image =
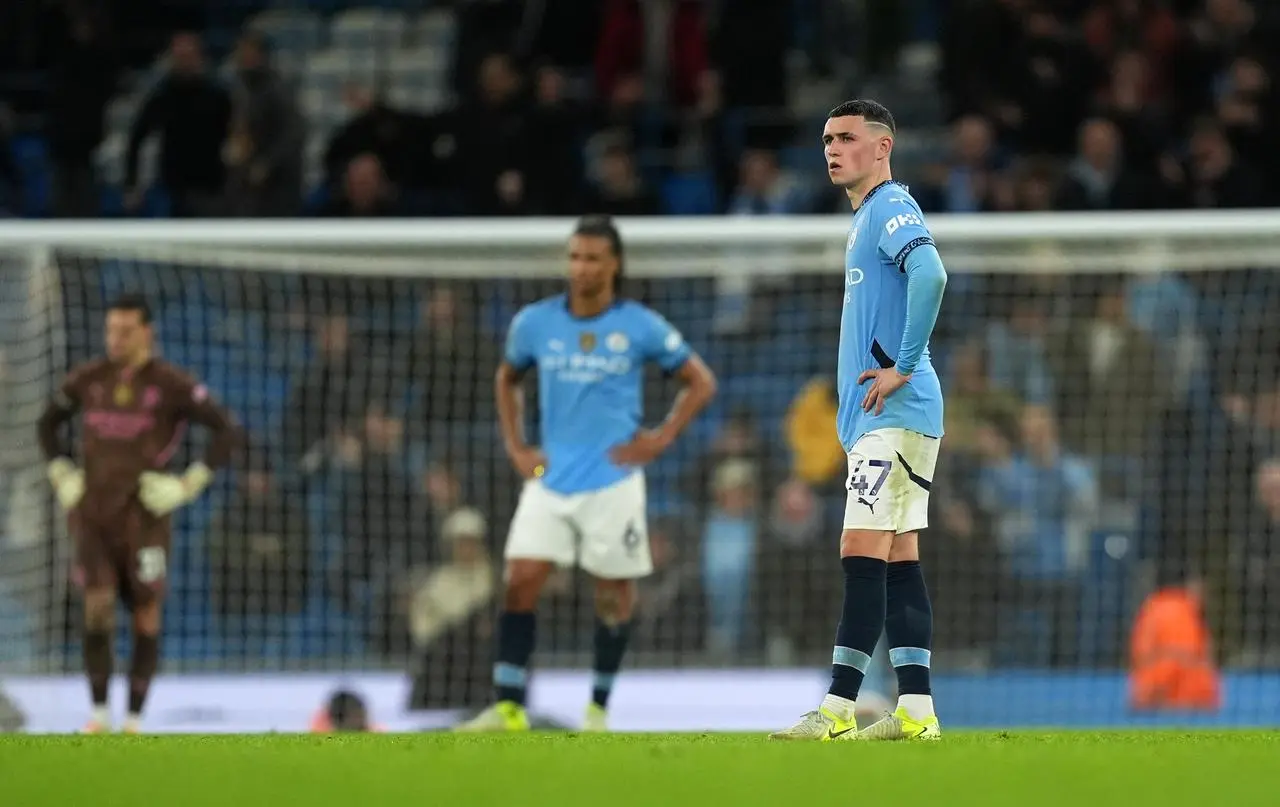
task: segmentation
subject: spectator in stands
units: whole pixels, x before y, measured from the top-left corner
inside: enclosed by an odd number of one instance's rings
[[[747,640],[748,610],[758,548],[759,526],[756,505],[758,471],[747,459],[731,459],[716,467],[712,482],[712,500],[702,538],[702,582],[708,610],[708,650],[714,659],[729,660],[739,656]]]
[[[394,216],[399,214],[398,194],[394,185],[389,182],[379,157],[365,152],[353,158],[346,167],[341,192],[328,200],[321,216],[339,218],[373,218]]]
[[[616,216],[642,216],[655,215],[661,212],[658,196],[645,185],[638,171],[634,156],[625,142],[619,137],[610,137],[608,142],[600,147],[592,172],[591,183],[581,207],[583,212],[606,214]]]
[[[1169,105],[1151,89],[1156,82],[1148,58],[1139,50],[1130,50],[1118,54],[1112,63],[1109,82],[1099,95],[1097,107],[1098,115],[1113,122],[1118,129],[1122,146],[1122,165],[1150,182],[1156,178],[1159,161],[1170,145],[1173,135],[1169,114]],[[1158,193],[1158,187],[1152,190]]]
[[[345,314],[334,313],[318,317],[315,324],[314,356],[289,393],[285,410],[289,417],[289,428],[285,429],[285,455],[289,463],[305,473],[318,471],[327,464],[338,447],[339,440],[346,434],[362,410],[365,398],[370,390],[367,353],[360,344],[353,346],[350,321]],[[332,293],[339,293],[330,287]]]
[[[1202,117],[1194,126],[1191,137],[1188,158],[1179,166],[1167,166],[1166,171],[1172,182],[1174,198],[1180,205],[1196,208],[1237,208],[1263,206],[1270,196],[1256,167],[1247,164],[1240,160],[1230,142],[1222,125],[1212,118]]]
[[[341,475],[341,518],[343,557],[338,572],[338,593],[343,606],[353,613],[361,615],[374,647],[381,653],[391,652],[395,646],[394,614],[397,589],[404,584],[404,573],[428,554],[429,538],[413,519],[416,492],[409,478],[404,448],[404,421],[380,402],[371,402],[367,407],[356,461],[345,466]]]
[[[1011,393],[1026,403],[1048,404],[1053,398],[1055,386],[1049,370],[1044,341],[1049,329],[1048,303],[1028,283],[1012,291],[1008,304],[1011,308],[1008,318],[997,318],[988,324],[986,338],[987,366],[993,386]]]
[[[1264,172],[1268,188],[1280,178],[1280,159],[1274,146],[1280,134],[1280,90],[1274,84],[1261,56],[1245,55],[1234,60],[1226,74],[1217,104],[1217,114],[1224,127],[1234,150],[1245,163],[1256,166]]]
[[[105,109],[116,87],[117,63],[106,19],[91,6],[74,3],[61,6],[65,37],[58,45],[50,77],[49,105],[45,126],[53,172],[52,182],[54,214],[63,217],[89,218],[98,215],[101,207],[93,164],[93,154],[105,137]]]
[[[324,155],[325,183],[331,194],[341,194],[348,166],[356,158],[367,154],[375,156],[382,164],[388,176],[411,185],[434,187],[437,182],[447,182],[453,178],[427,168],[434,161],[447,162],[456,148],[451,135],[444,127],[422,115],[394,106],[385,98],[358,84],[350,84],[344,90],[343,100],[348,112],[348,120],[332,135]]]
[[[1002,119],[1023,152],[1065,155],[1070,151],[1076,126],[1083,116],[1098,78],[1092,59],[1048,6],[1031,7],[1021,20],[1011,48],[1005,44],[996,45],[997,50],[1009,53],[1008,62],[987,77],[998,89]]]
[[[1047,157],[1023,157],[1015,160],[1008,174],[997,179],[994,184],[994,197],[997,210],[1019,212],[1048,212],[1053,210],[1057,199],[1061,173],[1055,160]]]
[[[831,378],[822,375],[807,382],[792,401],[785,416],[784,429],[787,445],[791,454],[791,476],[814,489],[831,488],[844,483],[848,468],[848,458],[840,443],[836,428],[838,402],[835,385]]]
[[[730,460],[746,460],[759,476],[753,480],[756,491],[766,489],[766,449],[753,413],[745,408],[736,408],[726,418],[705,452],[688,469],[685,483],[680,487],[688,493],[695,507],[705,507],[715,496],[714,477],[720,467]]]
[[[1084,39],[1097,63],[1103,67],[1115,64],[1124,49],[1129,47],[1149,65],[1151,71],[1144,101],[1151,101],[1163,94],[1180,34],[1178,23],[1173,13],[1159,0],[1095,0],[1081,21]]]
[[[1246,533],[1234,541],[1234,557],[1229,570],[1230,579],[1240,581],[1239,601],[1234,604],[1233,612],[1239,615],[1239,630],[1231,632],[1241,637],[1240,648],[1253,662],[1272,667],[1280,662],[1280,459],[1272,458],[1261,463],[1254,478],[1254,505],[1251,510]]]
[[[587,113],[580,103],[568,97],[567,80],[561,70],[551,64],[542,64],[535,70],[533,86],[534,98],[531,119],[535,140],[540,146],[539,158],[529,168],[530,181],[535,187],[543,189],[547,215],[566,215],[586,212],[603,213],[610,211],[582,204],[583,146],[587,123]]]
[[[929,182],[921,187],[919,197],[926,210],[962,213],[989,211],[996,207],[995,199],[998,164],[994,146],[994,130],[989,120],[981,115],[968,113],[952,123],[950,147],[952,152],[949,164],[933,168]]]
[[[1021,413],[1022,402],[1013,390],[993,384],[986,346],[982,340],[971,338],[953,349],[949,362],[945,445],[948,452],[967,458],[976,458],[982,446],[982,434],[992,421],[1004,424],[1013,424]]]
[[[643,76],[648,101],[654,105],[677,109],[694,107],[702,101],[708,87],[704,74],[710,69],[707,49],[705,8],[699,0],[668,0],[656,3],[636,0],[607,0],[595,62],[597,87],[602,97],[610,97],[618,84],[638,74]]]
[[[1180,103],[1179,113],[1182,120],[1188,120],[1212,106],[1218,77],[1225,72],[1234,58],[1245,53],[1272,53],[1277,32],[1274,23],[1264,20],[1250,0],[1205,0],[1200,13],[1194,17],[1186,27],[1188,35],[1177,61],[1175,75],[1178,80],[1175,97]]]
[[[1161,360],[1166,353],[1129,321],[1125,281],[1122,277],[1097,278],[1081,296],[1093,304],[1093,312],[1078,312],[1049,336],[1048,351],[1054,376],[1059,380],[1056,407],[1062,418],[1064,442],[1071,451],[1096,460],[1113,472],[1104,474],[1103,489],[1116,494],[1126,490],[1133,496],[1141,491],[1128,489],[1138,484],[1142,475],[1135,473],[1135,463],[1147,453],[1152,427],[1171,398],[1170,368]]]
[[[301,497],[294,492],[282,489],[264,453],[255,450],[237,476],[237,488],[229,501],[217,512],[209,529],[208,543],[209,561],[212,572],[214,605],[223,617],[278,616],[299,611],[306,601],[309,572],[309,528]]]
[[[419,320],[411,344],[395,348],[400,354],[409,356],[410,372],[407,377],[415,386],[415,438],[419,427],[427,430],[426,436],[433,442],[445,440],[464,424],[497,417],[493,406],[493,378],[499,361],[495,341],[479,332],[475,288],[463,283],[436,282],[423,295],[419,304]]]
[[[671,517],[658,517],[651,520],[649,527],[650,550],[653,557],[654,573],[639,581],[639,599],[646,606],[637,612],[633,640],[647,649],[678,653],[705,647],[703,619],[689,618],[703,607],[699,584],[701,569],[697,551],[682,553],[681,547],[692,545],[685,538],[686,527],[680,519]]]
[[[522,94],[522,77],[510,56],[504,53],[490,53],[479,65],[479,93],[475,103],[460,108],[458,137],[461,183],[469,196],[468,213],[481,216],[530,215],[540,212],[545,189],[531,183],[530,165],[539,151],[528,147],[535,132],[529,105]]]
[[[996,425],[984,432],[979,488],[980,504],[996,525],[1001,564],[1007,580],[1000,588],[999,663],[1003,666],[1046,667],[1073,658],[1071,643],[1075,633],[1071,623],[1079,609],[1078,576],[1081,570],[1083,541],[1091,526],[1098,499],[1097,482],[1088,467],[1060,446],[1053,412],[1044,406],[1027,406],[1022,413],[1019,442],[1015,445],[1001,435]]]
[[[804,193],[791,176],[781,170],[776,152],[766,149],[749,149],[742,154],[739,172],[739,184],[727,210],[730,215],[781,215],[803,213],[808,204]]]
[[[248,217],[294,216],[299,210],[305,138],[305,126],[293,92],[272,65],[269,44],[260,34],[249,32],[242,36],[235,49],[236,79],[233,88],[233,116],[228,148],[230,208],[233,215]]]
[[[763,604],[761,618],[766,657],[772,665],[793,666],[810,651],[830,643],[829,632],[819,629],[813,617],[837,592],[833,589],[832,576],[823,572],[823,560],[829,557],[830,548],[825,537],[840,526],[824,515],[824,503],[806,483],[794,478],[784,482],[772,492],[760,551],[755,600]]]
[[[453,92],[461,107],[471,106],[484,93],[477,81],[484,70],[483,64],[492,53],[504,53],[527,57],[538,30],[538,17],[542,3],[529,3],[522,0],[464,0],[456,4],[456,36],[451,84]]]
[[[140,186],[139,156],[142,143],[154,133],[160,137],[159,179],[169,196],[172,214],[177,217],[208,217],[222,214],[226,174],[221,151],[230,129],[231,105],[229,94],[206,71],[202,41],[196,33],[180,32],[171,39],[166,73],[145,99],[131,127],[126,155],[125,184],[125,201],[127,210],[138,211],[142,206],[144,189]]]
[[[1113,122],[1104,118],[1090,118],[1079,127],[1077,156],[1069,163],[1066,177],[1060,189],[1056,207],[1065,210],[1117,210],[1146,208],[1152,205],[1154,196],[1145,178],[1124,163],[1121,133]]]
[[[477,509],[463,508],[455,511],[444,520],[441,535],[448,554],[440,564],[414,572],[419,579],[412,584],[408,602],[408,623],[413,655],[418,659],[412,678],[411,708],[458,708],[479,705],[487,698],[487,671],[491,657],[483,638],[491,628],[490,618],[498,572],[488,550],[487,521]]]

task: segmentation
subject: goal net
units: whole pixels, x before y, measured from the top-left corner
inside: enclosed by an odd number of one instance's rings
[[[568,221],[19,225],[0,226],[0,408],[7,449],[0,470],[0,669],[23,675],[78,672],[79,608],[70,542],[43,477],[33,423],[67,367],[101,352],[104,311],[115,296],[137,291],[153,305],[159,353],[197,374],[248,429],[248,445],[205,497],[177,516],[163,644],[165,673],[404,671],[416,708],[470,708],[488,699],[503,542],[520,487],[498,437],[491,387],[507,324],[519,306],[562,289]],[[1206,709],[1207,719],[1250,724],[1280,722],[1280,213],[939,217],[930,220],[951,278],[931,349],[946,394],[947,429],[921,550],[933,600],[935,689],[953,725],[1104,724],[1140,719],[1133,707]],[[625,221],[626,291],[671,319],[721,379],[718,400],[648,472],[650,532],[657,573],[644,581],[634,637],[618,692],[618,707],[669,715],[685,681],[740,687],[744,674],[804,684],[771,693],[769,719],[810,708],[828,668],[842,585],[837,553],[846,466],[832,419],[846,219],[826,218]],[[571,571],[554,577],[541,605],[534,676],[590,667],[594,604],[589,580]],[[676,390],[655,371],[646,382],[646,419],[660,419]],[[878,657],[865,690],[893,698],[893,671]],[[199,429],[174,464],[199,456]],[[588,694],[572,687],[575,712]]]

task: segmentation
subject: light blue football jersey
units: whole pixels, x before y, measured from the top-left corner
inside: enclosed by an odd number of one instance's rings
[[[861,436],[875,429],[903,428],[933,437],[943,436],[943,400],[941,388],[926,345],[909,383],[888,397],[881,415],[861,410],[870,382],[859,386],[857,380],[864,370],[893,367],[903,336],[907,315],[907,277],[903,264],[913,249],[933,242],[920,209],[903,184],[890,180],[873,188],[855,212],[848,238],[845,260],[845,290],[841,322],[837,376],[839,402],[837,420],[839,438],[848,452]]]
[[[564,495],[603,489],[629,476],[635,469],[615,465],[608,456],[611,449],[632,439],[641,425],[643,401],[643,372],[646,362],[654,362],[667,372],[678,370],[692,355],[680,332],[658,314],[635,300],[621,300],[594,318],[577,318],[570,312],[566,295],[560,295],[526,306],[514,317],[507,337],[505,360],[520,371],[536,366],[538,372],[540,445],[547,457],[547,469],[541,481],[550,490]]]

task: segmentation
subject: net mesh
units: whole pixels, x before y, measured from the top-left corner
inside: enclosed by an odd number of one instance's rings
[[[407,669],[420,706],[472,706],[488,699],[503,538],[520,487],[498,439],[491,389],[504,329],[518,306],[561,289],[561,249],[477,243],[455,247],[365,247],[352,243],[312,250],[127,244],[0,253],[3,372],[5,533],[0,549],[0,662],[15,670],[77,671],[78,609],[65,540],[34,445],[33,425],[46,396],[70,365],[100,352],[105,306],[121,292],[142,292],[154,306],[160,353],[200,376],[249,430],[250,447],[177,522],[164,637],[165,671]],[[1017,670],[1026,701],[1087,710],[1100,694],[1123,700],[1134,615],[1158,584],[1202,584],[1213,657],[1235,672],[1280,667],[1280,392],[1276,380],[1277,236],[1167,239],[1110,234],[1100,239],[939,241],[951,278],[932,349],[947,395],[947,429],[922,550],[935,609],[934,666],[950,712],[971,723],[1015,721],[1017,714],[989,711]],[[675,245],[630,247],[626,289],[674,322],[719,376],[722,393],[679,443],[649,469],[651,530],[657,573],[647,581],[627,668],[807,667],[819,677],[828,662],[842,584],[834,548],[844,501],[844,460],[832,426],[840,289],[830,269],[842,259],[837,238],[739,247],[684,237]],[[537,666],[590,666],[593,595],[586,579],[567,572],[554,580],[541,603]],[[1268,720],[1263,678],[1236,686],[1236,720]],[[660,419],[676,390],[655,372],[646,386],[648,420]],[[892,672],[879,667],[867,687],[893,694]],[[177,463],[199,456],[199,429]]]

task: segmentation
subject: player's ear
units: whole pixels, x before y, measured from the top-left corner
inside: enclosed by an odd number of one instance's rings
[[[885,135],[880,138],[878,146],[878,156],[882,159],[887,159],[891,155],[893,144],[893,137],[890,135]]]

